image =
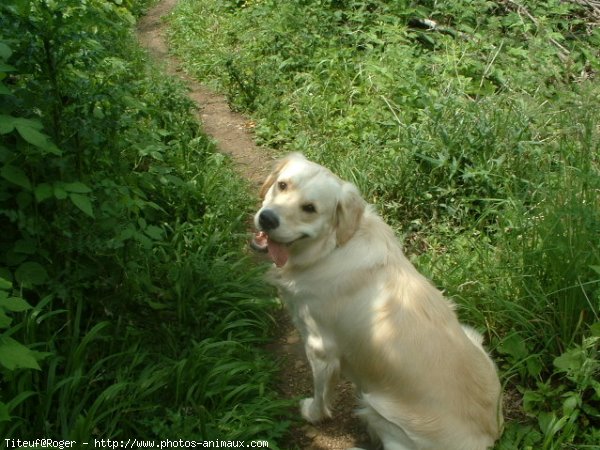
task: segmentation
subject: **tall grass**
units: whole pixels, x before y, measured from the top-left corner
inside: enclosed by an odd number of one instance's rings
[[[337,1],[274,2],[267,0],[234,5],[221,2],[181,2],[172,20],[172,42],[190,72],[221,87],[233,104],[256,117],[258,138],[282,151],[301,151],[354,182],[404,238],[406,250],[415,263],[457,302],[461,318],[487,333],[489,346],[497,359],[507,388],[524,402],[509,407],[517,416],[509,417],[507,431],[498,448],[557,448],[597,443],[599,398],[596,384],[590,383],[587,370],[597,371],[600,298],[600,131],[598,30],[589,19],[589,11],[571,2],[431,2]],[[443,29],[440,33],[416,26],[422,18],[435,19]]]

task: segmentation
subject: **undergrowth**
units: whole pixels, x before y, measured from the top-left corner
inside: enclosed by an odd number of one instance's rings
[[[272,449],[288,423],[281,416],[288,405],[278,399],[270,383],[276,366],[260,347],[269,337],[273,299],[260,280],[259,270],[244,253],[247,206],[252,203],[226,158],[216,153],[208,139],[200,133],[184,88],[146,66],[146,56],[138,49],[132,30],[145,3],[96,0],[27,1],[7,0],[0,5],[0,433],[4,439],[72,439],[79,443],[97,439],[270,440]]]
[[[600,32],[594,10],[574,1],[385,1],[381,0],[276,2],[271,0],[237,2],[218,0],[199,2],[182,0],[171,20],[171,40],[189,72],[227,92],[232,106],[250,113],[257,122],[256,133],[261,142],[284,151],[302,151],[358,185],[364,194],[399,232],[413,261],[457,302],[461,319],[484,331],[508,393],[507,426],[497,449],[597,448],[600,437],[599,330],[600,298],[600,88],[598,83]]]

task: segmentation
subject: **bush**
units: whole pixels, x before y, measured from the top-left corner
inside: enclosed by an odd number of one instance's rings
[[[248,200],[244,184],[237,181],[228,161],[199,133],[184,88],[147,68],[132,36],[133,14],[143,8],[139,3],[65,0],[58,2],[7,2],[0,7],[0,250],[0,360],[3,389],[0,399],[0,431],[3,437],[73,439],[140,437],[204,439],[276,439],[288,423],[277,418],[286,405],[278,401],[270,386],[274,365],[256,345],[268,338],[272,298],[259,281],[258,271],[242,252]]]

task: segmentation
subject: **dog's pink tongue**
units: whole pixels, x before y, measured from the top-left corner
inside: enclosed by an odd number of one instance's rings
[[[281,267],[286,264],[289,255],[287,247],[281,244],[275,242],[269,239],[268,248],[268,253],[272,260],[273,260],[277,267]]]

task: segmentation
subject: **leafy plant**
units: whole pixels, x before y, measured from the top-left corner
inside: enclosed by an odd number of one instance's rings
[[[4,383],[18,375],[22,377],[22,372],[28,370],[41,370],[39,362],[48,355],[34,350],[27,346],[10,336],[14,334],[20,329],[20,324],[13,324],[13,318],[7,314],[21,313],[32,308],[24,299],[18,296],[11,296],[12,283],[0,277],[0,328],[3,332],[0,336],[0,371]],[[35,393],[23,391],[11,398],[0,398],[0,422],[9,422],[11,418],[11,412],[22,402]]]
[[[2,387],[0,402],[0,435],[7,438],[49,437],[85,441],[91,438],[148,437],[208,437],[274,440],[284,432],[286,420],[274,426],[274,418],[284,414],[287,403],[278,401],[270,383],[275,365],[257,345],[268,338],[272,295],[259,281],[258,270],[240,250],[245,244],[245,209],[250,202],[243,183],[231,183],[235,176],[227,159],[216,154],[208,139],[199,132],[185,88],[146,66],[145,57],[131,37],[135,16],[144,6],[143,2],[74,1],[34,2],[16,0],[0,4],[0,277],[0,356]]]
[[[584,429],[595,426],[600,418],[600,384],[597,380],[600,369],[600,364],[598,343],[600,338],[598,324],[591,328],[592,335],[583,339],[583,344],[572,347],[554,359],[556,379],[552,379],[542,382],[538,382],[536,389],[524,391],[524,410],[533,416],[537,417],[540,429],[544,437],[541,448],[547,449],[558,448],[563,444],[572,443],[574,437]]]

